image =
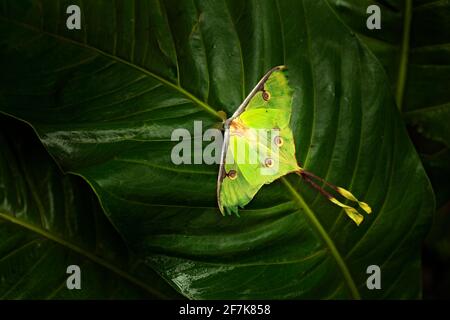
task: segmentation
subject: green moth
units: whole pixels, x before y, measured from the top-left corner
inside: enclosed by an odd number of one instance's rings
[[[353,207],[345,204],[338,200],[332,193],[338,194],[342,197],[357,203],[362,210],[369,214],[372,208],[366,203],[358,200],[352,193],[345,189],[334,185],[307,171],[299,165],[296,159],[294,138],[290,125],[290,119],[292,110],[293,90],[289,85],[285,66],[279,66],[268,71],[246,98],[232,116],[224,122],[224,140],[222,148],[220,165],[217,183],[217,196],[219,209],[223,215],[238,214],[238,207],[242,208],[250,202],[262,186],[291,173],[295,173],[301,177],[330,201],[344,209],[348,217],[358,225],[363,221],[363,216]],[[320,182],[324,184],[323,188],[315,182]],[[324,188],[331,189],[331,193]]]

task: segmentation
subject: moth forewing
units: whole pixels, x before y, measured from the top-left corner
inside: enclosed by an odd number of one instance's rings
[[[247,96],[241,104],[236,110],[230,119],[231,120],[236,118],[245,111],[245,109],[253,97],[259,92],[261,92],[264,87],[265,82],[266,82],[272,73],[279,70],[285,70],[286,66],[282,65],[281,66],[277,66],[268,71],[262,78],[258,83]]]

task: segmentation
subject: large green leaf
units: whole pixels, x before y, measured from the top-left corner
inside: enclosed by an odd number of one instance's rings
[[[450,2],[429,0],[381,1],[364,0],[366,1],[329,0],[335,10],[347,25],[355,31],[360,39],[367,44],[383,65],[389,77],[393,91],[397,98],[398,106],[403,112],[403,117],[409,128],[409,132],[417,151],[421,154],[421,158],[436,195],[436,204],[438,209],[433,230],[443,230],[447,224],[445,220],[450,195],[449,180],[450,164],[449,160],[450,140],[450,51]],[[428,241],[425,251],[427,255],[425,263],[428,270],[424,276],[427,280],[427,295],[433,297],[446,297],[442,289],[448,287],[448,275],[440,270],[449,268],[449,262],[441,257],[448,239],[442,232],[431,231],[429,237],[434,241]],[[381,8],[381,30],[368,30],[365,23],[368,16],[365,9],[374,4]]]
[[[450,118],[450,2],[443,0],[439,1],[429,0],[383,1],[363,0],[365,1],[329,0],[333,7],[343,19],[373,51],[386,69],[394,89],[399,107],[403,112],[407,123],[417,127],[420,132],[427,137],[450,146],[450,130],[448,124]],[[374,4],[378,5],[381,9],[381,30],[369,30],[365,23],[368,16],[366,12],[367,7]]]
[[[420,245],[434,209],[434,201],[428,181],[404,128],[382,68],[370,52],[338,18],[326,1],[237,1],[115,1],[69,1],[81,5],[83,21],[81,31],[70,31],[65,28],[65,8],[69,2],[2,1],[0,17],[2,76],[0,110],[30,122],[50,152],[64,169],[84,177],[97,193],[107,214],[133,251],[188,298],[411,298],[420,296]],[[216,165],[173,165],[170,159],[172,130],[181,127],[192,129],[193,121],[202,119],[204,128],[215,126],[221,120],[216,111],[224,110],[230,115],[267,69],[280,64],[287,64],[295,92],[292,125],[296,140],[299,160],[307,168],[334,183],[347,187],[371,204],[374,212],[360,227],[356,227],[345,215],[295,178],[289,177],[265,187],[243,211],[241,218],[219,216],[215,198]],[[374,263],[382,269],[382,290],[368,290],[366,286],[366,268]]]
[[[158,298],[170,296],[177,297],[172,291],[153,274],[141,267],[138,263],[131,268],[127,248],[105,217],[88,187],[79,178],[62,175],[42,146],[37,142],[33,132],[24,125],[0,115],[0,144],[2,148],[0,158],[0,299],[42,299],[93,298],[97,299],[114,298]],[[79,265],[81,272],[81,290],[69,290],[66,285],[66,281],[69,276],[66,272],[69,265]]]

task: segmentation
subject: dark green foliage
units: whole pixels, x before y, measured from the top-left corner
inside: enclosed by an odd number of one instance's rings
[[[0,111],[28,122],[58,165],[65,171],[83,177],[101,201],[103,212],[90,206],[94,192],[83,190],[77,200],[85,208],[81,214],[72,206],[74,220],[104,214],[105,229],[117,231],[125,242],[122,252],[137,258],[141,269],[150,267],[187,298],[417,298],[421,296],[421,244],[429,227],[434,209],[434,197],[420,160],[407,134],[383,66],[327,1],[245,1],[115,1],[83,1],[83,28],[79,31],[68,31],[65,26],[67,1],[0,1]],[[216,206],[215,185],[218,165],[173,165],[170,159],[172,130],[181,127],[192,129],[194,120],[202,120],[204,128],[214,127],[220,119],[216,111],[225,110],[230,115],[263,74],[272,67],[287,64],[292,85],[295,91],[292,124],[299,163],[333,183],[347,188],[371,204],[374,213],[358,228],[345,215],[295,178],[265,187],[243,211],[240,218],[221,216]],[[378,264],[383,271],[383,290],[366,289],[366,267]],[[17,297],[37,297],[50,295],[45,287],[32,296],[24,282],[14,282],[0,289],[3,295],[17,285]],[[115,281],[125,281],[116,295],[124,298],[141,297],[142,292],[127,281],[111,274]],[[158,293],[172,295],[147,269],[140,281]],[[21,210],[34,217],[35,203],[26,209],[0,205],[0,212],[15,216]],[[15,189],[4,168],[0,182],[6,191]],[[124,245],[119,239],[103,250],[110,256]],[[92,224],[82,222],[79,237],[92,233]],[[2,152],[2,167],[11,168],[9,154]],[[13,202],[15,198],[1,193],[3,204]],[[35,161],[25,165],[41,173]],[[59,187],[54,199],[65,198]],[[4,222],[10,228],[21,228],[16,223]],[[85,297],[108,295],[98,291]],[[40,225],[43,229],[52,231],[52,225]],[[63,209],[53,214],[61,220]],[[2,142],[2,150],[9,150],[9,144]],[[59,181],[72,180],[59,174]],[[92,280],[98,276],[86,269]],[[30,162],[30,155],[18,155]],[[58,227],[69,228],[69,223]]]

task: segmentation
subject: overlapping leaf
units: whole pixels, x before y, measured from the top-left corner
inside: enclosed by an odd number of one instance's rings
[[[342,18],[370,48],[381,62],[389,76],[400,108],[404,113],[404,117],[409,124],[417,127],[420,132],[427,137],[450,146],[450,133],[448,123],[450,116],[450,54],[450,3],[446,1],[419,0],[395,1],[353,1],[329,0],[335,10]],[[368,16],[365,9],[374,4],[381,8],[381,29],[369,30],[366,26],[365,22]]]
[[[0,299],[109,299],[178,297],[173,291],[153,273],[138,263],[132,265],[125,245],[105,217],[95,198],[86,186],[79,178],[62,175],[50,157],[36,140],[31,129],[15,120],[8,119],[2,114],[0,120],[0,247]],[[81,289],[68,289],[67,280],[72,273],[67,274],[67,268],[73,264],[80,268],[79,276]]]

